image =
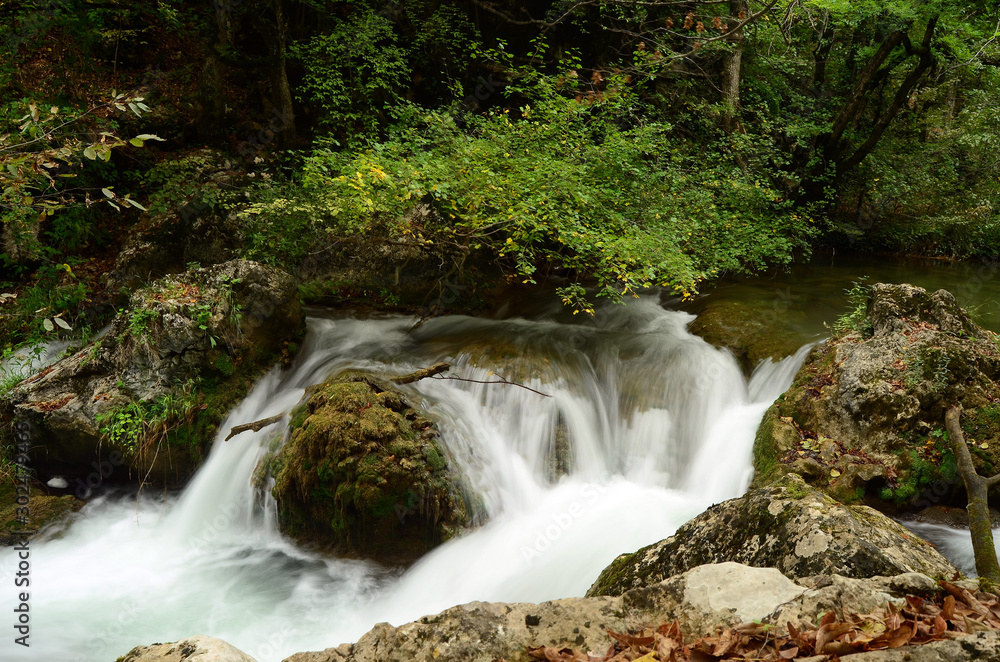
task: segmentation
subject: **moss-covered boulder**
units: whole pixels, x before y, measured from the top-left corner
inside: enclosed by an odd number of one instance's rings
[[[469,519],[458,484],[438,443],[436,426],[388,384],[365,374],[346,374],[324,382],[293,414],[291,438],[265,465],[274,479],[272,493],[278,502],[280,529],[300,542],[340,553],[391,562],[409,562],[456,533]]]
[[[951,577],[957,570],[929,544],[915,537],[897,522],[866,506],[845,506],[798,480],[788,479],[782,485],[749,491],[745,496],[715,505],[681,527],[668,539],[615,559],[601,574],[588,592],[589,596],[622,594],[631,589],[651,586],[700,565],[732,561],[750,566],[776,568],[791,579],[823,574],[837,574],[853,578],[889,576],[916,571],[930,576]]]
[[[85,503],[71,495],[60,496],[48,494],[44,485],[33,481],[26,506],[17,503],[17,487],[13,477],[4,475],[0,479],[0,546],[8,546],[18,544],[20,538],[14,534],[19,531],[37,531],[51,525],[56,526],[67,514],[78,511]],[[24,512],[23,507],[27,508],[26,521],[20,521]]]
[[[214,436],[215,427],[264,372],[279,360],[288,343],[304,330],[295,279],[279,270],[252,262],[239,260],[163,278],[133,294],[129,307],[117,315],[106,335],[20,383],[0,400],[0,441],[11,446],[14,420],[29,423],[32,452],[30,465],[42,482],[61,474],[73,485],[85,484],[84,493],[99,485],[133,479],[168,485],[181,485],[196,470]]]
[[[986,476],[1000,471],[1000,353],[996,334],[977,327],[946,290],[931,293],[909,285],[874,284],[866,301],[849,320],[854,328],[816,347],[804,362],[791,387],[765,415],[755,442],[755,486],[765,485],[787,473],[797,473],[813,485],[846,502],[866,498],[919,509],[949,499],[961,502],[960,485],[944,427],[944,410],[958,403],[965,409],[961,420],[978,469]]]

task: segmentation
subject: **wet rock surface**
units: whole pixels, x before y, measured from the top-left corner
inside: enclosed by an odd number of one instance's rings
[[[731,561],[758,567],[776,568],[791,579],[820,574],[837,574],[857,578],[915,572],[936,576],[952,576],[956,569],[927,543],[914,536],[893,520],[866,506],[844,506],[823,493],[793,481],[785,485],[749,491],[745,496],[716,505],[682,526],[670,538],[618,558],[604,570],[589,591],[588,595],[620,595],[629,590],[652,585],[702,564]]]
[[[305,404],[294,410],[290,440],[259,468],[274,477],[273,494],[278,503],[280,529],[308,546],[334,549],[340,553],[392,562],[409,562],[456,534],[469,519],[462,492],[439,443],[436,425],[408,402],[403,394],[386,382],[364,374],[350,373],[330,379],[317,387]]]

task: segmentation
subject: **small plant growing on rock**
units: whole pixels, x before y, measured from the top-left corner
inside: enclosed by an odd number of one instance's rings
[[[864,336],[871,335],[872,331],[871,323],[866,316],[868,302],[871,292],[871,287],[864,282],[869,278],[865,276],[856,281],[853,281],[850,289],[844,290],[848,298],[849,310],[837,319],[833,326],[835,333],[842,334],[857,332]]]

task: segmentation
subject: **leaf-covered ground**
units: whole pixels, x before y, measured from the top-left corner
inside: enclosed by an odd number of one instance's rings
[[[657,629],[631,633],[607,632],[612,642],[603,656],[566,648],[547,647],[529,648],[527,652],[534,659],[561,662],[713,662],[721,660],[757,660],[771,662],[808,658],[818,655],[835,656],[897,648],[906,645],[927,643],[1000,628],[1000,598],[993,593],[973,592],[941,579],[942,594],[936,598],[909,596],[901,608],[891,603],[883,609],[866,614],[827,612],[816,626],[799,629],[789,622],[783,627],[759,623],[748,623],[729,628],[713,636],[686,638],[677,622],[661,624]]]

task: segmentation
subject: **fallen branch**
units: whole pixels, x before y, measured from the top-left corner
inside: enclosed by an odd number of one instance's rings
[[[284,412],[280,414],[253,422],[232,427],[229,434],[224,441],[226,441],[239,434],[246,431],[252,431],[256,432],[266,427],[281,421],[287,412]]]
[[[977,574],[995,587],[1000,581],[1000,563],[997,558],[992,534],[991,521],[988,504],[988,488],[999,480],[997,475],[988,479],[979,475],[974,467],[972,457],[960,425],[961,406],[952,406],[945,411],[945,425],[960,474],[965,484],[968,497],[968,507],[969,521]]]
[[[437,375],[444,372],[448,371],[451,367],[449,363],[441,362],[407,375],[390,378],[391,382],[398,385],[407,384]]]

